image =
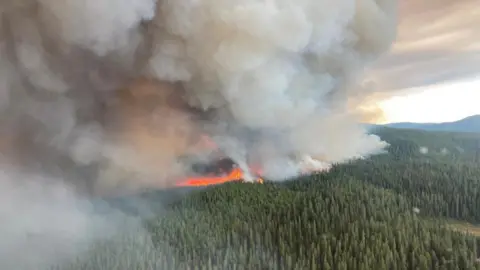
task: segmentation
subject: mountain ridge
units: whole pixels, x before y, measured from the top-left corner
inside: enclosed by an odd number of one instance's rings
[[[405,122],[391,123],[378,126],[383,126],[392,128],[403,129],[417,129],[431,131],[436,131],[459,132],[465,132],[480,133],[480,115],[474,115],[455,121],[450,122],[434,123],[425,123]]]

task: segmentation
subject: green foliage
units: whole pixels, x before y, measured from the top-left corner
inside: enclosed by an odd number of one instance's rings
[[[454,162],[471,162],[475,161],[476,153],[480,145],[480,134],[476,133],[433,132],[421,130],[413,130],[397,129],[382,127],[378,127],[373,132],[391,145],[388,147],[389,155],[383,155],[373,159],[378,160],[389,161],[393,159],[398,160],[417,160],[419,159],[431,161]],[[428,149],[428,153],[423,154],[419,151],[422,146]]]
[[[381,156],[337,166],[327,173],[280,183],[251,184],[231,183],[193,192],[179,201],[171,200],[156,215],[143,220],[145,229],[137,231],[127,229],[118,237],[97,243],[91,250],[74,261],[56,269],[76,270],[82,269],[313,269],[480,269],[477,257],[479,238],[447,227],[444,217],[480,223],[480,170],[474,162],[475,153],[466,147],[476,144],[477,135],[428,133],[426,132],[377,130],[377,134],[390,143],[389,153]],[[433,149],[463,147],[464,152],[453,155],[421,154],[417,149],[423,146]],[[166,204],[159,192],[143,197],[151,204]]]
[[[368,160],[335,167],[326,177],[343,181],[344,178],[353,177],[363,182],[379,187],[389,189],[408,198],[411,206],[420,208],[423,214],[439,217],[445,217],[464,220],[476,223],[480,223],[480,166],[470,163],[452,163],[409,161],[398,162],[394,161],[386,163]]]

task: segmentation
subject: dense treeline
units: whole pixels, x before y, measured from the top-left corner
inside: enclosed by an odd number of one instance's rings
[[[397,160],[401,161],[408,160],[416,160],[420,159],[424,161],[459,162],[466,162],[468,163],[475,162],[479,151],[480,143],[480,134],[473,133],[434,132],[419,130],[412,130],[378,127],[373,130],[373,133],[379,136],[390,144],[388,151],[389,155],[381,155],[372,159],[386,161]],[[422,147],[426,152],[421,151]]]
[[[186,199],[172,205],[168,212],[148,221],[149,235],[140,247],[132,240],[104,244],[92,251],[91,257],[63,269],[301,269],[480,269],[477,263],[477,244],[474,237],[444,228],[443,223],[424,220],[413,211],[412,204],[405,196],[383,189],[379,189],[352,178],[341,181],[334,179],[319,179],[315,177],[281,185],[271,183],[263,185],[234,183],[195,193]]]
[[[251,184],[233,183],[193,192],[181,200],[167,200],[159,193],[144,196],[156,215],[149,215],[143,221],[146,229],[126,230],[119,237],[97,243],[95,247],[75,261],[60,266],[56,269],[242,269],[409,269],[480,269],[478,246],[480,242],[475,236],[449,228],[444,217],[480,223],[480,170],[472,159],[476,154],[468,149],[464,149],[464,154],[438,155],[439,152],[420,153],[419,148],[428,143],[427,147],[442,149],[447,141],[449,149],[462,149],[477,142],[475,135],[435,135],[429,143],[425,135],[406,131],[403,135],[387,129],[377,133],[391,143],[388,154],[335,167],[328,173],[281,183]],[[131,213],[134,206],[127,205]]]
[[[385,128],[377,130],[377,134],[390,143],[388,154],[375,157],[362,161],[358,161],[338,166],[325,176],[341,180],[347,177],[354,177],[364,182],[370,183],[378,187],[386,188],[409,197],[410,201],[423,210],[422,212],[429,215],[465,220],[476,223],[480,223],[480,168],[478,158],[480,150],[478,146],[480,135],[473,133],[460,133],[434,132],[410,130],[401,130]],[[422,153],[418,150],[422,147],[433,149],[448,149],[443,153],[431,151],[427,153]]]
[[[322,177],[342,180],[349,177],[354,177],[364,182],[370,183],[376,186],[392,190],[407,197],[412,204],[421,209],[423,213],[430,215],[464,220],[476,223],[480,223],[480,166],[468,163],[438,163],[414,161],[392,162],[376,162],[367,160],[337,167],[330,173]]]

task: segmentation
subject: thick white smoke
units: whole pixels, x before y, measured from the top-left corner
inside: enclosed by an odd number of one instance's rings
[[[154,75],[161,79],[175,79],[183,81],[194,103],[205,108],[227,106],[238,122],[252,127],[291,127],[318,112],[331,109],[331,95],[335,96],[347,79],[378,54],[387,50],[395,34],[395,1],[356,1],[352,0],[338,1],[333,5],[328,1],[163,1],[158,4],[159,16],[154,20],[159,29],[155,40],[157,48],[150,63]]]
[[[155,39],[156,48],[150,61],[150,71],[157,79],[182,81],[190,98],[190,104],[203,108],[217,108],[230,121],[250,128],[276,130],[281,139],[276,147],[283,149],[268,157],[263,158],[262,164],[289,153],[319,157],[326,162],[341,162],[349,159],[374,153],[385,146],[378,138],[365,135],[363,131],[348,114],[352,108],[346,107],[350,97],[357,98],[357,94],[348,92],[351,81],[369,63],[388,49],[395,36],[396,16],[396,1],[344,0],[333,3],[329,1],[160,1],[157,6]]]

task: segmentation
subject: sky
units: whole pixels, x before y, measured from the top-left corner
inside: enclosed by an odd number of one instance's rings
[[[395,96],[385,101],[380,102],[379,106],[383,111],[387,122],[411,122],[430,123],[455,121],[467,117],[471,115],[480,114],[480,77],[476,79],[458,82],[441,83],[425,87],[417,87],[412,94]]]
[[[400,4],[399,21],[397,39],[390,52],[382,58],[378,62],[373,68],[372,74],[375,78],[376,85],[386,93],[390,93],[390,98],[378,103],[379,107],[383,109],[386,122],[439,122],[454,121],[475,114],[480,114],[480,27],[480,6],[477,0],[402,0]]]

